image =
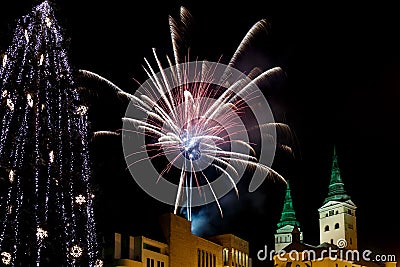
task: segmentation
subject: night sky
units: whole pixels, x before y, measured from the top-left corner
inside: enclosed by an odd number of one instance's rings
[[[263,18],[272,23],[269,35],[261,36],[241,63],[245,67],[256,63],[265,67],[281,66],[289,79],[265,94],[277,121],[287,123],[297,135],[296,156],[295,160],[282,153],[277,153],[273,167],[290,181],[295,210],[307,243],[317,245],[319,241],[318,210],[326,196],[331,170],[333,146],[336,145],[342,177],[347,191],[357,206],[358,240],[359,249],[369,249],[377,253],[395,254],[400,258],[400,232],[397,217],[399,200],[398,195],[400,133],[398,125],[400,112],[400,46],[400,17],[390,12],[396,8],[377,4],[353,6],[338,3],[315,6],[285,1],[262,1],[248,0],[244,2],[199,0],[190,1],[55,1],[54,6],[59,23],[65,30],[71,63],[75,69],[86,69],[102,75],[128,92],[134,92],[138,86],[134,81],[144,82],[147,78],[142,68],[144,57],[153,60],[151,48],[156,47],[159,54],[172,54],[167,15],[177,16],[180,4],[186,6],[194,17],[191,53],[192,59],[216,61],[222,56],[221,63],[227,63],[241,40],[254,23]],[[99,225],[103,232],[114,230],[139,235],[158,236],[156,219],[162,212],[173,211],[172,207],[162,204],[148,196],[136,185],[126,168],[120,137],[103,137],[92,142],[94,174],[99,187],[98,209]],[[221,219],[215,205],[209,205],[198,211],[202,235],[231,232],[249,241],[252,256],[266,244],[273,249],[273,236],[283,203],[284,188],[282,184],[266,181],[255,193],[248,193],[245,177],[239,185],[240,199],[236,198],[233,192],[220,200],[225,216]],[[115,130],[121,128],[126,104],[100,85],[92,94],[90,106],[93,130]],[[10,42],[16,19],[27,12],[37,1],[7,0],[2,2],[0,28],[0,52],[4,51]]]

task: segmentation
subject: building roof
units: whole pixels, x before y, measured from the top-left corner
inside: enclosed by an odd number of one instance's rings
[[[338,164],[337,156],[336,152],[336,148],[334,147],[333,163],[332,164],[331,177],[328,194],[324,201],[323,205],[324,204],[328,203],[330,201],[336,201],[343,202],[351,199],[350,198],[350,197],[346,192],[344,188],[344,184],[342,181]]]
[[[289,181],[287,181],[287,185],[285,198],[282,212],[280,220],[276,227],[280,228],[283,227],[287,225],[295,226],[299,226],[299,223],[296,218],[295,212],[293,206],[290,188],[289,183]]]

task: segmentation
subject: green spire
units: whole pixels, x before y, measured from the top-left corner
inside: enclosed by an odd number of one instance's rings
[[[329,186],[328,196],[324,199],[324,204],[330,201],[346,201],[350,199],[350,196],[348,196],[344,188],[344,185],[341,179],[340,172],[338,165],[336,150],[335,146],[334,148],[333,163],[332,165],[331,178]]]
[[[281,216],[280,221],[277,225],[278,228],[280,228],[287,225],[295,226],[299,226],[299,222],[296,219],[295,212],[293,208],[292,199],[290,191],[289,182],[287,182],[287,186],[284,204]]]

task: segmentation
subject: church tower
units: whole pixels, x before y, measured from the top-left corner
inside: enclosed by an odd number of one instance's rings
[[[304,240],[303,239],[303,235],[300,230],[298,221],[296,220],[295,211],[294,212],[289,183],[287,181],[287,185],[285,198],[282,212],[280,220],[277,225],[277,229],[275,235],[275,252],[279,251],[283,249],[288,245],[292,243],[292,232],[295,227],[299,228],[300,236],[300,241]]]
[[[332,166],[331,177],[327,196],[324,201],[322,207],[318,209],[319,213],[320,237],[320,243],[331,243],[337,245],[341,248],[356,250],[357,248],[357,239],[356,216],[355,211],[357,207],[351,200],[349,195],[346,192],[341,178],[337,160],[336,149],[334,148],[333,162]]]

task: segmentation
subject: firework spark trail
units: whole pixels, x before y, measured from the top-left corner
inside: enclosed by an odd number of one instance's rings
[[[149,79],[133,94],[127,93],[111,82],[97,74],[82,70],[83,75],[103,82],[120,96],[131,100],[123,120],[122,135],[126,160],[132,175],[147,193],[158,199],[174,206],[174,212],[178,213],[178,206],[186,206],[188,219],[191,219],[192,206],[199,205],[199,198],[206,202],[207,195],[211,196],[218,206],[222,216],[222,210],[218,199],[228,192],[212,186],[218,181],[208,175],[207,170],[211,168],[214,172],[226,178],[239,197],[239,192],[236,185],[247,168],[262,177],[251,181],[249,190],[254,191],[266,177],[273,177],[285,182],[284,178],[270,167],[277,142],[275,135],[276,128],[291,131],[282,125],[274,122],[272,113],[258,86],[271,87],[271,81],[284,76],[282,68],[276,67],[263,71],[257,65],[246,75],[234,68],[240,58],[244,56],[258,34],[267,30],[269,26],[266,20],[261,20],[254,24],[244,37],[227,65],[208,61],[199,61],[189,62],[188,36],[192,18],[188,10],[182,6],[178,20],[170,16],[168,20],[172,44],[173,60],[166,54],[166,59],[168,68],[164,68],[155,48],[152,49],[156,69],[146,57],[143,69]],[[138,169],[152,169],[158,178],[154,181],[170,188],[164,192],[175,192],[175,197],[166,199],[154,187],[155,185],[142,179],[143,174],[135,173],[135,164]],[[174,167],[181,171],[176,183],[172,185],[162,180]],[[150,160],[167,159],[168,163],[158,171]],[[249,131],[253,131],[261,140],[261,144],[250,140]],[[249,114],[255,117],[255,122],[245,120]],[[98,136],[107,135],[108,131],[99,131]],[[198,196],[192,192],[193,186],[197,186]],[[290,146],[281,146],[285,150],[290,151]]]
[[[233,175],[237,173],[234,166],[228,162],[233,158],[241,159],[240,163],[250,161],[257,161],[256,157],[236,152],[225,151],[221,152],[217,142],[230,142],[217,135],[228,129],[217,125],[210,127],[209,126],[220,113],[224,113],[218,119],[224,123],[229,128],[234,126],[229,126],[229,122],[232,116],[231,112],[235,106],[233,99],[234,95],[232,89],[226,91],[212,104],[208,103],[209,107],[202,106],[200,100],[202,95],[208,95],[213,94],[207,89],[210,88],[209,83],[205,86],[198,85],[190,88],[186,85],[179,88],[181,90],[174,94],[183,98],[174,97],[175,101],[169,101],[172,99],[171,88],[168,94],[165,88],[169,88],[169,85],[161,85],[161,82],[168,84],[161,65],[159,65],[160,70],[164,78],[162,82],[153,77],[155,73],[148,62],[150,73],[148,71],[149,78],[153,83],[154,89],[164,96],[160,100],[166,104],[158,104],[158,99],[152,99],[147,95],[142,95],[136,98],[130,98],[136,100],[135,105],[141,110],[145,111],[152,119],[156,119],[160,121],[158,124],[136,119],[128,118],[124,120],[133,124],[137,128],[146,131],[146,134],[154,135],[158,141],[148,146],[158,145],[163,147],[164,151],[171,149],[176,150],[184,150],[183,155],[188,157],[191,166],[196,165],[197,156],[199,143],[204,143],[211,148],[200,151],[207,157],[213,159],[216,163],[212,164],[216,169],[227,175],[237,193],[237,188],[234,180],[229,172],[223,168],[233,171]],[[191,198],[191,190],[184,188],[184,184],[192,184],[192,176],[185,173],[186,166],[182,166],[177,195],[173,212],[177,212],[183,190],[186,190],[186,204],[188,207],[188,213],[190,218],[191,210],[190,206]],[[216,201],[218,201],[208,178],[203,174],[208,185]],[[175,106],[177,98],[183,106],[183,110],[178,115],[173,115],[182,108]],[[199,119],[204,123],[192,123],[193,120],[204,117],[208,119]],[[161,172],[163,174],[169,170],[172,164],[168,164],[166,168]],[[237,87],[242,83],[238,82],[231,87]],[[239,91],[241,93],[251,86],[249,86]],[[147,91],[148,94],[152,96],[154,92]],[[160,153],[156,156],[161,156],[166,154]],[[207,144],[207,141],[209,141],[213,145]],[[179,118],[177,121],[172,118]],[[197,107],[202,107],[202,109],[197,109]],[[152,106],[151,110],[147,107]],[[258,166],[253,164],[250,166]],[[162,125],[167,127],[160,127]]]

